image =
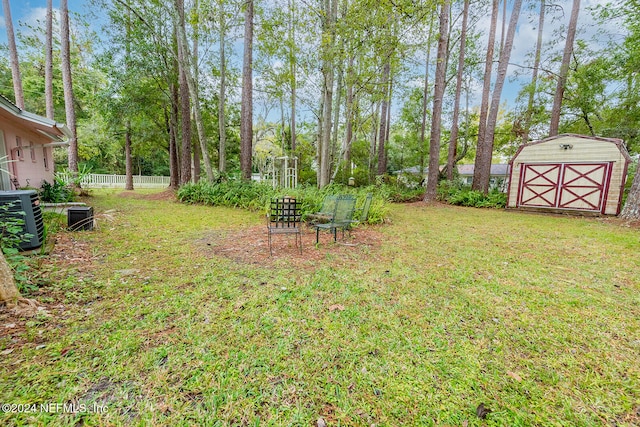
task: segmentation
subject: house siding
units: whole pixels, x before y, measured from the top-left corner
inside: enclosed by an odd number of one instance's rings
[[[15,126],[3,118],[0,118],[0,130],[3,134],[6,153],[9,159],[14,160],[5,166],[17,180],[21,187],[30,187],[39,188],[43,181],[53,182],[54,175],[53,168],[45,166],[45,150],[47,150],[47,163],[52,162],[50,150],[52,149],[42,146],[52,141],[43,135],[25,128]]]

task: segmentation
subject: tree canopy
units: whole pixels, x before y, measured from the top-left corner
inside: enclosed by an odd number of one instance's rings
[[[572,3],[527,2],[510,27],[510,32],[533,34],[544,25],[538,48],[518,35],[510,48],[506,24],[514,15],[512,2],[480,0],[470,1],[464,18],[465,0],[451,1],[446,25],[440,28],[439,1],[318,0],[304,3],[297,0],[254,0],[251,62],[252,128],[243,138],[251,138],[252,172],[260,172],[261,133],[270,128],[270,143],[277,153],[299,157],[301,181],[322,185],[355,177],[358,184],[370,183],[376,176],[406,168],[426,165],[430,145],[437,144],[431,154],[433,164],[447,164],[447,153],[455,153],[455,162],[472,163],[477,151],[478,129],[490,129],[493,144],[485,154],[495,162],[505,162],[524,138],[539,139],[547,136],[563,58],[570,49],[560,113],[559,131],[622,138],[633,155],[639,151],[640,106],[637,69],[640,56],[640,5],[636,0],[593,8],[580,7],[575,42],[567,48],[566,37]],[[249,41],[245,32],[246,3],[235,0],[182,1],[183,19],[173,3],[150,0],[94,0],[99,19],[70,10],[70,64],[73,77],[73,101],[77,118],[78,162],[97,172],[124,173],[126,140],[130,145],[133,172],[213,179],[222,174],[240,176],[242,79],[244,47]],[[45,50],[47,38],[44,22],[19,21],[15,28],[26,109],[45,116]],[[59,31],[53,30],[53,100],[55,120],[65,121]],[[489,124],[480,122],[483,82],[494,79],[500,72],[506,87],[493,97]],[[15,100],[9,54],[0,56],[0,94]],[[432,117],[436,70],[441,69],[443,79],[435,123]],[[495,41],[488,45],[488,29],[492,6],[497,11]],[[440,36],[446,35],[449,44],[436,53]],[[58,151],[55,161],[66,165],[66,152]],[[54,10],[53,25],[58,28],[60,15]],[[436,122],[442,131],[432,132]]]

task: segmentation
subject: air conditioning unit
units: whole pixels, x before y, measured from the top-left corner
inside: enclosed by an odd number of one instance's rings
[[[18,190],[14,191],[0,191],[0,205],[10,204],[8,215],[23,217],[17,212],[24,212],[24,232],[31,235],[30,239],[20,244],[20,249],[27,250],[38,248],[43,244],[44,236],[44,226],[42,212],[37,192],[34,190]],[[0,215],[5,213],[1,210]]]

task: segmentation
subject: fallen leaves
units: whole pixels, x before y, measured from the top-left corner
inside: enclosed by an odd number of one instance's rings
[[[515,381],[519,382],[523,381],[522,380],[521,376],[516,373],[511,371],[507,371],[507,375],[515,380]]]

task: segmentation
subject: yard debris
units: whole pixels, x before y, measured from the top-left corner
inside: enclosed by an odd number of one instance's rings
[[[482,403],[477,407],[476,412],[476,414],[479,418],[484,419],[486,419],[486,417],[489,413],[493,412],[489,408],[485,407],[484,403]]]
[[[507,375],[514,379],[515,380],[521,383],[522,379],[517,373],[509,371],[507,371]]]
[[[317,427],[326,427],[327,425],[324,419],[320,417],[319,419],[318,417],[317,424],[316,422]]]
[[[338,311],[342,311],[346,308],[342,305],[338,304],[333,304],[335,305],[332,305],[328,308],[330,312]]]
[[[118,274],[121,276],[130,276],[135,274],[139,272],[139,269],[131,268],[133,269],[129,269],[117,270],[114,272]]]

